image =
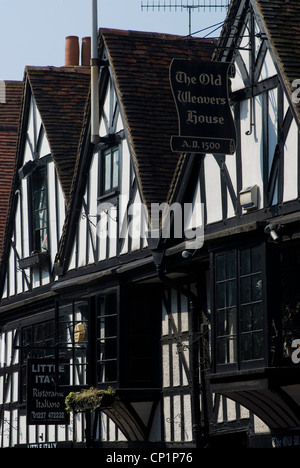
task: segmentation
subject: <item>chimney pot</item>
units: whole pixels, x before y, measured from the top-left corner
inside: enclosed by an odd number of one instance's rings
[[[66,36],[65,51],[65,66],[79,66],[79,40],[78,36],[68,36],[67,38]]]
[[[82,55],[81,60],[82,66],[90,66],[91,52],[91,37],[86,37],[82,38]]]

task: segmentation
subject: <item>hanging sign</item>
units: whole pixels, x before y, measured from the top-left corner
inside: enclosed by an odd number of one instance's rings
[[[55,359],[28,359],[27,366],[28,364],[27,374],[28,378],[27,383],[27,412],[28,424],[34,425],[45,424],[67,424],[69,419],[68,414],[65,408],[65,394],[58,386],[59,380],[64,377],[65,373],[64,365],[57,364]]]
[[[234,77],[235,73],[234,65],[228,63],[216,62],[195,61],[182,59],[173,59],[170,69],[170,81],[178,115],[179,135],[171,137],[171,148],[173,152],[211,153],[216,154],[234,154],[236,150],[236,130],[229,102],[229,78]]]

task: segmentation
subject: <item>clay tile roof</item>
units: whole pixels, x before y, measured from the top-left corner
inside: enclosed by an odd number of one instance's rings
[[[101,38],[107,50],[124,116],[126,120],[126,125],[142,193],[143,202],[148,206],[153,202],[161,203],[169,200],[175,180],[176,171],[181,156],[177,153],[172,153],[170,147],[170,136],[178,134],[178,120],[174,101],[169,81],[169,68],[173,58],[194,58],[210,61],[215,44],[211,39],[192,38],[165,34],[105,29],[101,29]]]
[[[25,73],[27,76],[41,116],[48,139],[51,151],[66,200],[68,201],[71,186],[74,173],[74,169],[81,133],[90,83],[90,67],[26,67]]]
[[[23,83],[15,81],[7,81],[1,84],[0,120],[0,252],[2,249],[5,229],[8,212],[9,203],[15,165],[15,160],[17,147],[19,123],[20,119],[23,90]]]
[[[254,3],[259,13],[269,41],[271,45],[287,89],[291,97],[295,88],[292,87],[292,82],[296,79],[300,80],[300,0],[254,0]],[[300,105],[293,104],[300,120]]]

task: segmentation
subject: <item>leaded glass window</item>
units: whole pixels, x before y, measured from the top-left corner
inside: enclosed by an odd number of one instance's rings
[[[215,295],[214,299],[215,309],[215,339],[216,365],[234,365],[242,367],[249,362],[264,359],[264,332],[263,279],[262,271],[263,255],[261,246],[250,246],[252,247],[235,248],[225,252],[215,253]]]

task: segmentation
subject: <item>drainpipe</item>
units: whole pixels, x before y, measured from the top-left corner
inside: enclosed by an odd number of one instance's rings
[[[98,15],[97,0],[92,0],[92,28],[91,51],[91,143],[98,144],[100,139],[99,134],[99,70],[98,47]]]
[[[201,428],[200,394],[200,384],[199,373],[201,365],[198,358],[198,338],[197,334],[198,326],[198,309],[199,301],[198,297],[186,288],[179,284],[174,279],[168,278],[162,265],[163,255],[161,252],[153,252],[154,261],[157,260],[160,263],[156,263],[157,274],[161,282],[186,296],[189,302],[189,311],[191,315],[192,330],[191,331],[192,336],[191,359],[191,395],[193,426],[193,437],[196,448],[200,448],[203,444],[202,439],[203,432]],[[202,387],[205,388],[205,381],[202,382]],[[203,400],[207,397],[203,394]],[[201,350],[202,354],[205,350]],[[204,404],[204,409],[207,407]]]

